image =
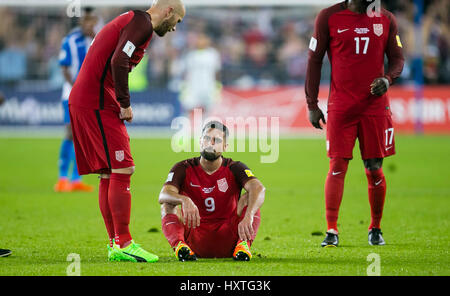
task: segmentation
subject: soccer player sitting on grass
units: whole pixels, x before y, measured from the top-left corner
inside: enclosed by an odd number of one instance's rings
[[[201,156],[189,159],[176,163],[171,170],[159,196],[159,200],[161,204],[162,226],[163,233],[180,261],[196,260],[198,258],[217,258],[232,257],[236,260],[249,261],[252,257],[250,247],[256,236],[260,223],[260,210],[265,198],[265,189],[261,182],[256,178],[245,164],[222,156],[227,147],[226,141],[229,134],[227,127],[216,121],[211,121],[204,126],[201,141]],[[247,191],[241,196],[242,187]],[[178,205],[181,205],[181,213],[179,210]]]

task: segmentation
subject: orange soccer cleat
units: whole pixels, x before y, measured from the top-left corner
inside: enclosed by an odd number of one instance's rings
[[[72,187],[68,179],[64,178],[62,178],[58,180],[58,181],[54,186],[54,191],[57,192],[70,192],[72,189]]]
[[[180,261],[184,262],[185,261],[196,261],[197,259],[196,255],[195,254],[185,242],[181,241],[177,244],[177,245],[175,249],[175,255],[179,260]]]
[[[71,191],[91,192],[93,191],[93,186],[86,184],[80,181],[76,181],[71,184]]]
[[[239,261],[250,261],[250,260],[252,257],[252,255],[250,251],[250,248],[247,242],[245,241],[239,240],[234,250],[233,255],[233,259]]]

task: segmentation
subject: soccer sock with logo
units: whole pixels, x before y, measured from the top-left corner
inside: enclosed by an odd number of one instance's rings
[[[73,146],[73,142],[71,140],[65,139],[62,142],[60,149],[59,160],[59,178],[67,178],[70,164],[70,151]]]
[[[384,174],[382,168],[375,170],[370,170],[366,169],[366,174],[368,181],[368,189],[369,201],[371,209],[371,223],[368,229],[376,228],[380,229],[380,225],[383,212],[384,205],[386,193],[386,182]]]
[[[337,224],[339,209],[342,199],[344,189],[344,185],[345,177],[347,171],[349,160],[341,158],[330,158],[330,168],[326,179],[325,186],[325,196],[326,212],[327,228],[328,230],[333,229],[338,231]]]
[[[109,178],[100,178],[99,187],[99,204],[101,213],[103,217],[104,221],[108,234],[110,242],[110,246],[112,247],[112,240],[114,239],[115,233],[113,219],[110,208],[108,200],[108,195],[110,180]]]
[[[164,235],[168,241],[172,248],[175,248],[180,241],[184,241],[184,226],[182,222],[181,222],[176,214],[166,214],[162,219],[162,230]]]
[[[130,183],[131,175],[127,174],[112,173],[110,176],[110,180],[108,194],[108,200],[112,215],[115,233],[115,241],[121,248],[128,242],[132,240],[129,230],[131,203]]]

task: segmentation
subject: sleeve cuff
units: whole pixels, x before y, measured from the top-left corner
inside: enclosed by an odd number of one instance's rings
[[[386,78],[388,81],[390,86],[391,85],[393,84],[393,80],[392,79],[389,75],[385,75],[384,78]]]
[[[126,108],[130,107],[130,101],[128,100],[126,101],[119,101],[120,107],[125,109]]]
[[[316,102],[314,103],[308,103],[308,110],[311,111],[319,110],[318,103]]]

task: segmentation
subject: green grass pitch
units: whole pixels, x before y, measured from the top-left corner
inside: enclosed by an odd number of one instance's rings
[[[262,220],[259,232],[252,248],[254,259],[249,262],[235,262],[231,259],[200,259],[196,262],[178,262],[161,231],[158,194],[170,168],[177,161],[197,155],[197,153],[172,153],[169,139],[132,139],[131,145],[137,168],[131,184],[132,195],[131,232],[136,242],[160,256],[160,261],[154,264],[114,263],[107,262],[107,237],[98,206],[97,192],[60,194],[52,192],[57,175],[57,161],[60,139],[0,139],[0,248],[10,248],[14,252],[10,257],[0,258],[0,275],[66,275],[68,253],[80,254],[81,275],[258,275],[294,276],[313,275],[367,275],[368,255],[374,252],[380,256],[381,275],[450,275],[449,241],[450,197],[450,136],[396,136],[397,155],[385,160],[384,167],[388,188],[382,227],[387,246],[368,246],[367,235],[370,213],[367,192],[367,182],[358,148],[354,152],[354,160],[350,163],[340,214],[340,248],[324,249],[319,246],[324,236],[312,234],[325,231],[323,187],[328,168],[324,139],[281,139],[279,160],[272,164],[259,163],[260,153],[229,153],[224,155],[245,162],[266,186],[266,201],[262,208]],[[84,178],[87,183],[98,186],[97,176],[91,175]]]

